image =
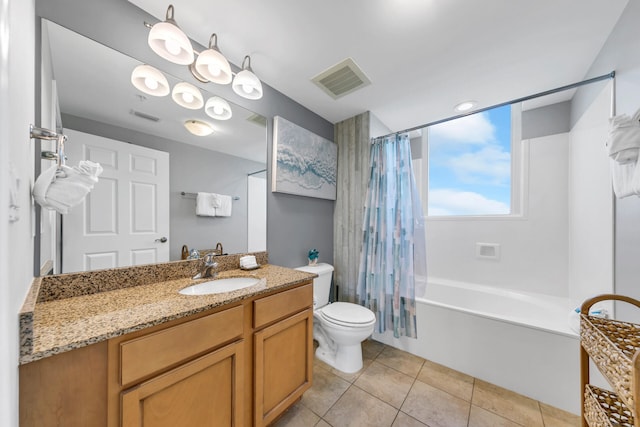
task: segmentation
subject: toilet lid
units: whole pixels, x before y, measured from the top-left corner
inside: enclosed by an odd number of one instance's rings
[[[343,324],[361,325],[375,322],[375,316],[372,311],[362,306],[353,303],[335,302],[322,308],[322,315],[327,321]]]

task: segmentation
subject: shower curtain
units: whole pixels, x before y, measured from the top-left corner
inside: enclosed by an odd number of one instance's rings
[[[424,222],[422,208],[413,173],[409,137],[405,134],[375,139],[371,148],[370,169],[370,176],[365,204],[363,224],[363,243],[360,259],[357,290],[359,303],[371,309],[376,315],[378,332],[392,330],[395,337],[404,336],[416,338],[415,293],[415,275],[426,275],[426,263]]]

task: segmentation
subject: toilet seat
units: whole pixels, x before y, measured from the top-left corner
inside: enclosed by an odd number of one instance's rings
[[[324,321],[335,325],[356,328],[367,327],[376,322],[375,314],[370,310],[357,304],[341,302],[337,302],[324,306],[319,310],[319,314]]]

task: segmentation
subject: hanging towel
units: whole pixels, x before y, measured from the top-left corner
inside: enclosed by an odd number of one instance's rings
[[[201,216],[207,216],[216,217],[216,210],[214,196],[212,193],[198,192],[196,199],[196,215]]]
[[[227,195],[218,195],[220,202],[220,206],[214,210],[216,211],[216,216],[220,216],[225,217],[231,216],[232,210],[232,197]]]
[[[103,169],[100,164],[89,161],[80,161],[78,166],[70,167],[64,165],[59,167],[55,165],[41,173],[34,185],[32,193],[36,202],[45,208],[57,211],[62,214],[67,214],[70,208],[80,203],[93,188],[98,181],[98,176],[102,173]]]
[[[640,151],[640,108],[631,118],[626,114],[616,116],[610,119],[610,124],[609,135],[607,141],[608,154],[612,159],[621,164],[634,163],[637,161]]]

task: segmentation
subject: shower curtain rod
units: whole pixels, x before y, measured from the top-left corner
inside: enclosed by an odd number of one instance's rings
[[[247,176],[251,176],[256,174],[261,173],[266,171],[266,169],[261,169],[263,170],[260,170],[250,173],[247,174]]]
[[[553,89],[498,104],[454,116],[447,118],[438,120],[425,124],[417,126],[400,131],[394,132],[381,136],[372,139],[383,138],[395,135],[406,133],[453,120],[492,109],[508,105],[515,103],[522,102],[540,97],[575,88],[588,84],[608,79],[612,79],[615,78],[615,71],[611,71],[610,73]]]

